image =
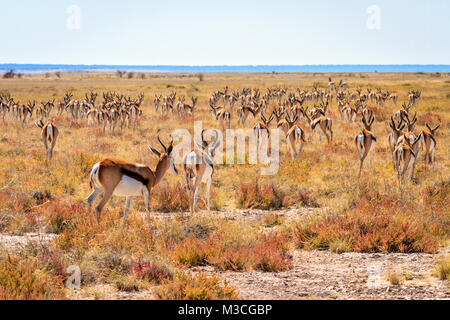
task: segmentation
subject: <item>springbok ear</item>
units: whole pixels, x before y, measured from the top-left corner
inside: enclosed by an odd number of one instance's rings
[[[173,145],[171,144],[167,149],[167,154],[170,155],[173,149]]]
[[[433,130],[433,132],[440,128],[441,124],[438,124]]]
[[[159,157],[161,156],[159,155],[161,155],[159,151],[149,146],[148,145],[149,150]]]

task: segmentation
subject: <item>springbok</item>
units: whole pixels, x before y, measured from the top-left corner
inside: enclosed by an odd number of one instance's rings
[[[405,139],[403,143],[399,144],[394,151],[395,166],[397,171],[398,177],[401,181],[403,186],[405,179],[405,174],[408,168],[410,168],[410,172],[408,178],[410,181],[414,173],[414,166],[416,159],[416,155],[413,149],[414,149],[419,140],[419,138],[411,144],[409,139]]]
[[[402,130],[404,129],[406,124],[404,123],[402,118],[399,123],[395,123],[393,116],[391,116],[391,122],[389,123],[390,129],[391,127],[392,132],[388,137],[388,141],[392,156],[394,167],[396,170],[396,166],[394,156],[394,151],[397,145],[398,140],[402,134]]]
[[[396,118],[401,120],[405,117],[407,117],[412,106],[412,104],[406,105],[404,102],[401,107],[403,108],[399,110],[395,113],[395,116]]]
[[[412,90],[409,94],[408,96],[409,104],[413,106],[416,106],[421,97],[421,91],[417,90],[417,91]]]
[[[269,118],[270,119],[266,119],[264,115],[262,113],[260,117],[261,121],[258,122],[253,128],[253,130],[255,134],[255,136],[258,141],[258,149],[260,153],[262,152],[261,148],[262,148],[263,139],[262,139],[264,131],[265,133],[266,131],[267,135],[268,140],[270,138],[270,134],[269,127],[271,122],[274,118],[274,114],[272,113]]]
[[[286,122],[290,128],[286,133],[286,141],[289,147],[291,154],[291,159],[297,158],[300,154],[302,150],[303,143],[305,143],[305,135],[304,130],[295,124],[298,119],[298,115],[291,116],[293,115],[286,115]],[[299,142],[299,149],[297,150],[296,146]]]
[[[435,134],[441,125],[441,124],[437,125],[433,130],[427,122],[426,124],[427,129],[428,127],[428,131],[423,129],[422,134],[423,139],[424,143],[423,146],[425,150],[425,160],[428,165],[431,162],[434,166],[435,151],[436,145]]]
[[[359,176],[360,178],[363,167],[364,161],[369,154],[370,154],[369,158],[368,169],[372,168],[372,164],[373,158],[376,142],[376,138],[372,132],[371,132],[374,119],[373,113],[370,113],[368,120],[363,114],[362,121],[364,128],[361,133],[358,134],[355,138],[355,143],[360,159],[360,163]]]
[[[336,90],[336,88],[335,84],[332,80],[330,76],[329,78],[328,87],[330,92],[334,90]]]
[[[328,143],[329,143],[333,141],[332,120],[333,119],[323,116],[321,116],[312,120],[311,119],[305,111],[305,117],[312,130],[310,141],[313,142],[314,134],[315,131],[319,131],[319,140],[321,143],[322,133],[323,132],[327,138]],[[329,131],[330,135],[327,135]]]
[[[42,129],[41,134],[41,140],[43,141],[47,154],[48,161],[52,159],[53,150],[55,146],[56,142],[57,139],[59,135],[59,131],[57,127],[56,127],[51,119],[50,119],[44,124],[42,120],[37,121],[35,122],[36,126]],[[50,143],[50,148],[49,146]]]
[[[255,117],[255,112],[253,108],[251,106],[247,105],[243,105],[237,110],[238,116],[237,123],[243,125],[245,125],[245,123],[250,113],[253,117]]]
[[[162,95],[159,95],[159,96],[155,94],[154,105],[155,103],[155,111],[158,112],[158,109],[161,101]]]
[[[179,110],[178,111],[180,116],[183,116],[185,111],[191,115],[193,114],[194,110],[195,107],[198,99],[198,97],[191,97],[192,105],[187,104],[183,102],[182,102],[181,106],[183,107]]]
[[[178,174],[178,170],[174,164],[174,159],[172,155],[173,145],[173,139],[167,148],[158,136],[157,138],[163,149],[162,153],[152,147],[148,147],[159,159],[154,171],[145,165],[112,158],[107,158],[93,165],[90,175],[90,185],[93,190],[87,199],[87,203],[90,211],[93,202],[98,195],[103,192],[102,200],[96,206],[97,221],[100,222],[100,216],[103,208],[113,195],[125,197],[125,209],[122,224],[124,223],[129,212],[131,197],[139,196],[143,196],[146,210],[149,214],[149,196],[152,190],[161,180],[169,168],[174,174]]]
[[[198,148],[194,148],[191,152],[184,156],[183,161],[183,167],[185,174],[186,182],[186,186],[189,193],[190,205],[190,211],[192,215],[195,211],[196,204],[198,200],[198,189],[201,183],[206,183],[206,194],[208,211],[210,211],[210,189],[214,167],[214,161],[215,151],[220,144],[218,137],[218,131],[215,129],[215,137],[214,141],[208,144],[204,138],[204,129],[201,134],[202,144],[200,145],[197,144]]]
[[[225,107],[220,108],[215,109],[216,111],[216,117],[218,129],[220,127],[224,132],[225,128],[225,124],[227,128],[230,129],[231,121],[231,112]]]

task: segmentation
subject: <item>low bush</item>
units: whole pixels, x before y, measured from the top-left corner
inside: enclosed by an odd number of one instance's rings
[[[383,197],[385,198],[370,201],[362,200],[356,203],[355,207],[339,215],[325,216],[313,223],[297,223],[294,234],[298,247],[310,249],[333,249],[336,243],[344,244],[339,251],[376,252],[435,252],[438,247],[438,240],[433,234],[433,230],[440,227],[440,216],[435,219],[423,216],[414,205],[402,203],[394,198]]]
[[[7,255],[9,256],[0,258],[0,300],[24,300],[47,299],[66,299],[63,278],[54,274],[46,269],[38,259],[22,259],[15,256]]]
[[[158,288],[155,293],[158,299],[165,300],[230,300],[237,299],[237,293],[236,288],[229,286],[227,282],[222,282],[218,277],[208,277],[203,274],[195,275],[184,273],[177,273],[174,279],[165,281],[165,283]]]

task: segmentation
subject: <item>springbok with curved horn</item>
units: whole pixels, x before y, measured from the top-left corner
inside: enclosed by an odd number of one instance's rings
[[[53,150],[55,146],[56,142],[57,139],[59,135],[59,131],[57,127],[56,127],[51,119],[49,119],[45,125],[41,119],[40,120],[35,122],[36,126],[42,129],[41,134],[41,140],[43,141],[47,154],[48,161],[52,159]],[[50,148],[49,146],[50,143]]]
[[[426,128],[427,126],[428,130],[424,130],[422,131],[422,135],[424,142],[423,146],[425,150],[425,160],[428,165],[431,162],[434,166],[435,151],[436,145],[435,134],[441,125],[441,124],[437,125],[433,130],[427,122],[426,124]]]
[[[319,131],[319,140],[321,143],[322,133],[323,132],[327,138],[328,143],[332,142],[333,140],[332,119],[325,116],[321,116],[312,120],[308,115],[306,111],[305,113],[305,117],[312,130],[310,141],[313,142],[314,134],[315,131]],[[329,131],[330,135],[327,135]]]
[[[210,211],[210,189],[212,178],[214,171],[214,161],[215,151],[220,144],[218,137],[218,131],[215,129],[215,137],[214,141],[208,144],[204,138],[204,129],[201,134],[202,144],[183,157],[183,167],[185,174],[187,189],[189,193],[190,205],[190,212],[194,214],[197,201],[198,201],[198,189],[201,183],[206,183],[206,194],[208,211]]]
[[[159,108],[162,97],[161,93],[159,96],[155,94],[154,105],[155,103],[155,111],[158,112],[158,108]]]
[[[270,139],[270,132],[269,127],[271,122],[274,118],[274,114],[272,113],[269,118],[270,119],[266,119],[264,115],[262,113],[260,117],[261,121],[258,122],[253,128],[256,138],[258,141],[258,149],[260,153],[262,152],[263,134],[265,131],[267,134],[267,138]]]
[[[150,192],[161,180],[169,168],[174,174],[178,174],[178,171],[174,164],[174,159],[172,155],[173,143],[172,138],[168,147],[165,146],[158,135],[157,139],[163,148],[162,153],[151,147],[148,148],[159,158],[155,170],[150,169],[148,166],[119,159],[109,158],[104,159],[93,166],[90,176],[90,185],[93,190],[87,199],[87,201],[90,211],[92,203],[99,194],[103,192],[102,200],[96,206],[97,221],[100,221],[101,212],[106,203],[110,200],[111,196],[114,195],[125,197],[125,209],[122,224],[124,223],[128,214],[132,197],[139,196],[143,196],[147,214],[149,211],[148,205]]]
[[[294,115],[292,118],[292,114],[285,117],[287,125],[288,123],[289,129],[286,134],[286,141],[289,147],[291,154],[291,159],[297,158],[300,154],[302,150],[303,143],[306,143],[304,130],[295,124],[298,119],[298,115]],[[299,149],[297,150],[296,146],[299,142]]]
[[[355,138],[355,143],[360,159],[360,163],[359,176],[360,178],[363,167],[364,161],[370,153],[369,159],[368,168],[372,168],[372,164],[373,158],[376,142],[376,138],[372,132],[371,133],[371,128],[374,121],[373,113],[371,112],[368,120],[363,114],[362,121],[364,128],[361,133],[358,134]]]
[[[413,177],[416,158],[416,154],[414,150],[419,139],[411,143],[409,139],[404,139],[404,143],[400,143],[396,148],[394,152],[395,165],[398,176],[403,186],[405,179],[405,174],[408,168],[410,168],[410,172],[408,178],[409,181]]]
[[[404,123],[402,118],[399,123],[395,123],[393,116],[391,116],[391,122],[389,123],[390,129],[391,127],[392,132],[388,137],[388,141],[392,156],[394,167],[395,170],[396,166],[394,156],[394,151],[397,145],[398,140],[402,134],[402,130],[404,129],[406,124]]]

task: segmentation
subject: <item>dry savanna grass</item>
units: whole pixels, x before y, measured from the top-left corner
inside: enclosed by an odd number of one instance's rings
[[[292,93],[296,88],[309,89],[316,83],[325,90],[329,74],[207,74],[203,80],[171,74],[143,79],[114,79],[99,74],[95,77],[50,79],[42,78],[0,80],[0,91],[11,95],[22,102],[33,100],[61,99],[67,89],[80,99],[87,91],[115,91],[134,97],[144,91],[143,116],[136,131],[129,129],[110,137],[84,121],[70,121],[64,115],[53,118],[60,131],[52,161],[47,160],[39,129],[30,122],[23,127],[9,119],[0,126],[0,234],[19,235],[35,232],[55,233],[57,237],[45,245],[31,244],[13,253],[0,252],[0,299],[62,299],[66,298],[66,268],[71,265],[79,266],[82,274],[81,285],[110,284],[117,290],[131,292],[154,289],[155,299],[237,299],[238,290],[217,278],[208,278],[205,274],[190,273],[186,268],[209,266],[216,270],[276,272],[290,270],[293,266],[291,254],[293,250],[327,249],[336,252],[435,252],[442,246],[447,246],[450,227],[449,203],[450,101],[450,76],[444,73],[439,77],[429,74],[333,74],[333,78],[346,80],[352,92],[357,88],[379,88],[399,94],[397,107],[388,102],[375,110],[373,132],[377,139],[373,170],[365,171],[358,180],[359,160],[353,139],[363,128],[359,116],[354,124],[341,121],[334,99],[327,114],[333,121],[334,141],[327,145],[326,140],[310,142],[311,130],[303,121],[307,141],[298,159],[292,160],[285,142],[281,142],[280,167],[275,176],[260,176],[261,165],[222,165],[215,168],[211,190],[211,212],[207,213],[203,185],[200,190],[197,214],[190,215],[184,175],[167,174],[151,194],[150,215],[145,215],[142,198],[134,199],[126,224],[120,225],[124,207],[124,198],[113,197],[104,209],[99,224],[94,214],[88,212],[85,200],[90,193],[89,174],[94,163],[106,157],[114,157],[155,166],[157,160],[148,150],[148,145],[160,148],[156,138],[158,129],[165,138],[174,129],[185,128],[193,132],[193,121],[202,121],[203,128],[216,128],[216,121],[211,117],[208,102],[211,93],[227,86],[232,90],[253,87],[265,92],[266,88],[285,87]],[[442,126],[436,134],[437,147],[435,166],[426,165],[421,154],[416,165],[415,179],[401,187],[394,171],[387,137],[390,132],[387,121],[406,99],[408,90],[422,90],[422,98],[413,110],[418,112],[417,132],[425,128],[425,123]],[[175,114],[163,117],[153,109],[154,94],[166,95],[175,90],[179,96],[199,96],[194,116],[181,119]],[[286,219],[279,210],[312,208],[313,214]],[[255,210],[260,214],[268,210],[262,219],[250,219],[240,216],[240,212]],[[448,279],[448,259],[437,266],[440,279]],[[230,126],[237,128],[237,117],[233,112]],[[397,283],[396,277],[391,273],[390,283]],[[232,219],[227,218],[224,212],[232,213]]]

